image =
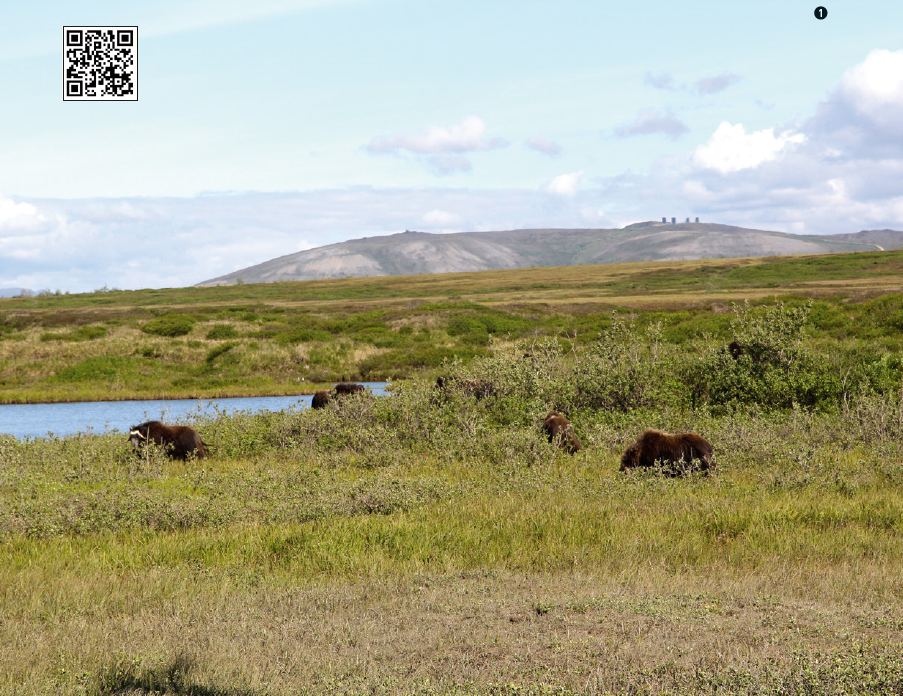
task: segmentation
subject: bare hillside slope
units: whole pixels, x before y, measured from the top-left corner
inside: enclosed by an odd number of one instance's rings
[[[446,273],[531,267],[682,259],[809,254],[903,248],[903,232],[887,230],[828,236],[799,235],[706,223],[665,224],[647,221],[619,229],[539,229],[441,234],[408,231],[400,234],[358,239],[290,254],[199,283],[200,286],[332,278]]]

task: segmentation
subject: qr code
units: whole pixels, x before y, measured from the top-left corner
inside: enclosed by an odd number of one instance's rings
[[[137,49],[138,27],[63,27],[63,72],[64,100],[137,100]]]

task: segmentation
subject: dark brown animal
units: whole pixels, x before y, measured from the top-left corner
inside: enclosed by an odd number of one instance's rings
[[[192,453],[199,459],[208,456],[207,445],[193,428],[186,426],[168,426],[159,421],[149,421],[136,426],[131,426],[129,433],[129,440],[134,448],[144,444],[151,442],[164,448],[167,454],[174,458],[184,460]]]
[[[738,360],[745,352],[743,348],[740,343],[736,341],[732,341],[727,347],[729,352],[731,356],[734,360]]]
[[[620,471],[635,467],[650,467],[659,462],[666,465],[666,471],[675,476],[691,470],[693,460],[699,460],[699,470],[707,471],[716,469],[712,459],[714,446],[696,433],[669,434],[648,428],[625,452],[622,457]]]
[[[555,442],[560,448],[565,449],[568,453],[573,454],[584,448],[575,434],[572,426],[567,418],[553,411],[548,414],[543,424],[543,428],[547,434],[550,443]]]
[[[360,384],[343,382],[335,385],[332,391],[335,396],[341,396],[365,392],[367,388]]]
[[[312,409],[325,408],[328,404],[330,400],[329,391],[322,390],[315,393],[312,398],[311,407]]]
[[[358,393],[367,393],[367,389],[364,385],[352,383],[343,383],[337,383],[331,391],[319,391],[314,394],[311,404],[311,408],[324,408],[333,400],[337,398]]]

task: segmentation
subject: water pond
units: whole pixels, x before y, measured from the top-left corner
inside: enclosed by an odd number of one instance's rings
[[[168,423],[184,422],[186,415],[200,413],[214,415],[218,411],[232,412],[239,411],[279,411],[293,407],[297,409],[309,408],[312,395],[220,398],[218,399],[148,400],[0,405],[0,433],[22,439],[31,437],[64,436],[79,433],[127,432],[130,426],[149,420],[161,420]],[[363,382],[376,395],[386,395],[387,382]]]

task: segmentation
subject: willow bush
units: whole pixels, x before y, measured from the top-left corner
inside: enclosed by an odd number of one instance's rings
[[[804,332],[812,302],[802,307],[789,307],[779,303],[762,311],[753,311],[749,305],[735,306],[731,329],[733,340],[740,347],[733,352],[726,347],[710,345],[698,361],[687,361],[684,369],[685,383],[695,404],[707,403],[716,406],[756,405],[766,408],[790,408],[794,405],[821,408],[835,406],[843,390],[840,378],[828,359],[811,351],[804,341]]]

